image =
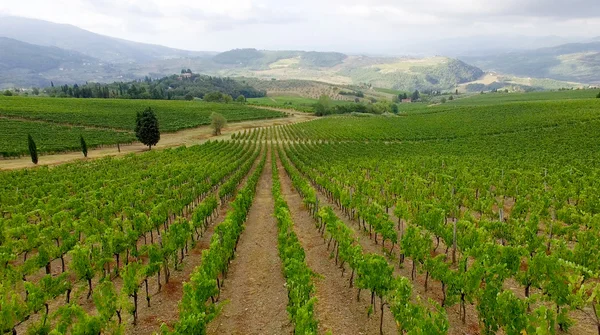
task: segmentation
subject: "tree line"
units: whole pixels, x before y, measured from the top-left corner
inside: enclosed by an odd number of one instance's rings
[[[174,75],[156,79],[146,77],[142,80],[138,80],[127,82],[116,82],[108,84],[92,83],[56,86],[51,81],[51,86],[42,91],[52,97],[95,98],[145,99],[170,100],[191,100],[195,98],[202,98],[209,93],[216,92],[234,97],[254,98],[266,96],[266,91],[257,89],[244,82],[239,82],[233,79],[194,74],[189,70],[182,70],[181,75]]]

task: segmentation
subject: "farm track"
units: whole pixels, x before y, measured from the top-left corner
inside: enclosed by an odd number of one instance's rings
[[[319,322],[319,334],[325,334],[328,330],[335,334],[379,334],[379,320],[378,313],[370,318],[367,313],[369,306],[369,300],[368,293],[363,292],[360,301],[357,301],[357,289],[349,287],[349,273],[342,277],[342,273],[330,256],[331,251],[327,250],[327,244],[321,236],[315,226],[314,220],[304,206],[300,196],[293,187],[290,179],[287,175],[280,161],[278,161],[279,176],[281,181],[283,195],[288,204],[294,224],[294,229],[306,253],[306,264],[318,275],[315,279],[315,296],[317,300],[315,308],[316,317]],[[397,329],[390,311],[386,309],[384,316],[384,334],[397,334]]]
[[[187,129],[172,133],[162,133],[161,138],[154,150],[160,150],[179,146],[183,145],[188,146],[200,144],[204,143],[210,140],[226,140],[231,139],[231,134],[241,131],[258,128],[292,124],[313,120],[315,116],[311,114],[275,108],[262,108],[265,109],[288,112],[291,116],[283,118],[243,121],[228,124],[222,131],[222,135],[216,136],[212,135],[212,129],[208,126],[203,126]],[[0,170],[10,170],[35,167],[45,165],[58,165],[64,163],[75,161],[95,159],[110,156],[121,156],[133,153],[142,153],[147,151],[148,147],[140,143],[136,143],[120,146],[120,153],[116,145],[106,146],[88,150],[88,158],[83,158],[81,152],[70,152],[48,155],[40,155],[38,164],[34,165],[31,161],[30,157],[25,156],[14,159],[0,159]]]
[[[250,170],[236,187],[236,191],[227,203],[219,205],[217,213],[213,218],[201,237],[196,241],[196,245],[190,248],[186,254],[183,263],[178,270],[170,267],[169,283],[164,282],[164,272],[161,268],[161,276],[162,290],[158,291],[158,283],[155,276],[148,279],[151,302],[151,306],[147,307],[145,296],[145,285],[141,283],[138,300],[138,322],[135,327],[130,323],[133,319],[130,314],[123,312],[123,323],[126,327],[126,333],[139,335],[144,334],[153,334],[159,331],[160,325],[164,322],[168,324],[178,320],[179,314],[178,304],[183,294],[183,283],[189,279],[195,268],[200,264],[203,250],[209,247],[214,228],[224,220],[227,212],[232,209],[231,204],[238,190],[243,187],[260,162],[260,154],[254,161]],[[88,313],[96,309],[92,299],[86,299],[87,291],[87,283],[79,281],[74,285],[71,300],[76,301]],[[39,321],[42,313],[36,313],[16,328],[19,334],[24,333],[31,322]],[[55,311],[66,303],[63,294],[49,302],[50,312]],[[213,191],[197,199],[197,204],[211,194],[218,194],[220,187],[232,176],[229,176]],[[56,275],[60,274],[60,259],[52,261],[52,273]],[[111,277],[117,292],[121,290],[123,283],[121,277]],[[193,207],[183,213],[182,217],[190,219]],[[139,236],[137,243],[138,247],[143,247],[144,236]],[[100,279],[97,275],[92,282],[95,289]],[[147,231],[145,235],[149,244],[151,244],[151,233]],[[70,257],[66,256],[65,260],[66,268],[69,268]],[[42,267],[36,277],[40,277],[45,274]],[[124,256],[120,265],[120,270],[125,266]],[[164,234],[164,226],[160,225],[159,230]],[[75,278],[71,278],[71,282],[76,282]],[[136,258],[130,257],[131,262]],[[154,243],[157,243],[155,234]],[[139,258],[145,260],[146,256]]]
[[[259,181],[256,194],[237,248],[236,257],[231,263],[224,286],[221,291],[220,300],[225,301],[223,309],[217,318],[208,325],[208,334],[293,334],[293,328],[287,315],[286,308],[288,301],[281,261],[278,255],[277,244],[278,233],[276,220],[273,215],[274,202],[271,193],[272,178],[271,155],[267,153],[267,161]]]

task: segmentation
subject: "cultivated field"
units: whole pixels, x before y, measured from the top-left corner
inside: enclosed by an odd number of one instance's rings
[[[597,192],[600,173],[600,99],[557,93],[523,95],[509,101],[486,96],[467,98],[440,106],[421,106],[395,117],[333,116],[296,124],[237,131],[230,139],[115,158],[103,158],[34,169],[0,172],[1,250],[0,285],[1,309],[0,328],[4,333],[71,334],[461,334],[596,334],[600,328],[600,199]]]
[[[91,148],[103,145],[126,144],[136,141],[134,131],[136,114],[151,106],[156,112],[161,132],[171,132],[210,124],[210,116],[212,112],[220,113],[230,122],[278,118],[285,116],[284,112],[274,110],[260,109],[240,104],[207,103],[192,101],[142,100],[108,99],[76,99],[9,97],[0,97],[0,157],[19,156],[27,153],[27,135],[32,134],[41,153],[46,153],[77,150],[79,145],[79,136],[84,136]]]

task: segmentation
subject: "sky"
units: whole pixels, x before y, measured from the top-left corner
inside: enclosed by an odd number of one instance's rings
[[[531,43],[541,36],[553,36],[555,40],[583,39],[600,35],[600,0],[365,0],[259,0],[51,0],[0,0],[0,15],[14,15],[74,25],[93,32],[140,42],[158,44],[187,50],[220,51],[247,47],[278,50],[288,49],[372,53],[393,53],[416,44],[422,48],[428,45],[446,43],[447,48],[468,36],[526,36],[523,43]]]

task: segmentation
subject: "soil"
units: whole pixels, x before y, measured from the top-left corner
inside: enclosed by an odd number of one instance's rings
[[[244,231],[238,245],[235,259],[231,263],[220,298],[224,307],[218,317],[209,324],[208,334],[293,334],[293,329],[286,311],[288,301],[282,267],[277,248],[277,223],[273,216],[274,204],[271,192],[272,178],[270,153],[268,155],[267,162],[258,184],[254,201],[250,209]]]
[[[279,161],[278,163],[279,173],[282,186],[282,193],[289,206],[294,224],[294,229],[306,253],[306,260],[308,267],[316,273],[314,280],[316,289],[315,295],[317,299],[315,309],[316,317],[319,322],[319,333],[323,334],[330,330],[333,334],[378,334],[380,321],[379,306],[379,299],[376,299],[376,313],[369,317],[368,312],[370,297],[368,292],[362,292],[360,301],[357,301],[357,289],[349,286],[350,274],[348,270],[343,277],[339,267],[335,265],[335,261],[330,257],[330,253],[327,249],[327,244],[320,235],[310,214],[304,206],[300,196],[293,187],[291,181],[284,171]],[[397,327],[387,306],[384,310],[384,317],[383,330],[384,334],[397,334]]]

